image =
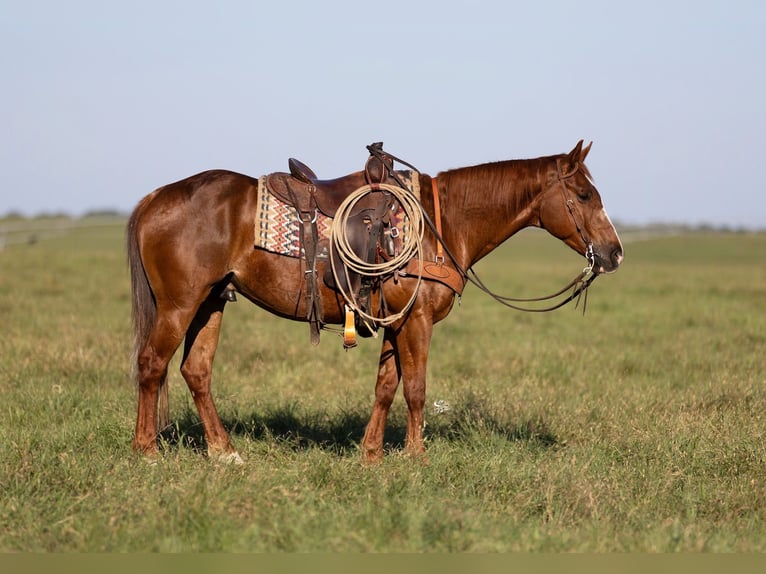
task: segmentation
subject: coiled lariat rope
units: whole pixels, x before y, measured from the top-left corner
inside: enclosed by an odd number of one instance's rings
[[[394,323],[404,316],[416,300],[422,280],[422,242],[425,228],[422,206],[414,194],[401,187],[381,183],[374,186],[365,185],[352,192],[341,204],[334,215],[330,235],[330,262],[336,286],[342,295],[346,304],[366,322],[385,327]],[[373,193],[381,193],[388,192],[399,202],[408,221],[409,232],[403,234],[401,251],[390,260],[378,263],[368,262],[359,257],[350,245],[347,234],[347,224],[353,208],[363,197]],[[398,312],[384,317],[374,316],[360,308],[353,293],[347,292],[343,285],[350,285],[349,270],[366,277],[381,277],[393,273],[415,257],[420,264],[418,268],[417,283],[407,304]],[[340,281],[334,260],[336,251],[344,265],[345,281]],[[381,285],[381,300],[383,294]]]

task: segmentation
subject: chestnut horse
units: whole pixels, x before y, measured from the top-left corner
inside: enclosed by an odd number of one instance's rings
[[[160,188],[143,198],[134,210],[127,225],[127,251],[131,277],[134,348],[133,366],[138,386],[138,406],[133,448],[151,458],[158,454],[158,427],[166,416],[167,366],[183,340],[183,357],[180,370],[190,390],[204,428],[209,455],[236,462],[241,460],[220,420],[211,393],[211,373],[227,298],[222,296],[224,289],[234,288],[247,299],[280,317],[306,321],[305,280],[301,260],[254,248],[254,216],[259,180],[224,170],[207,171]],[[442,246],[449,255],[445,264],[464,272],[525,226],[541,227],[590,260],[594,274],[614,272],[623,260],[622,246],[584,163],[590,148],[581,141],[568,153],[526,160],[511,160],[444,171],[434,178],[419,173],[423,212],[433,220],[436,196],[440,205]],[[382,459],[386,419],[400,380],[408,410],[405,450],[411,454],[424,454],[423,415],[426,393],[426,365],[434,324],[446,317],[454,305],[455,290],[440,282],[423,280],[413,305],[401,319],[384,329],[372,414],[362,440],[362,456],[367,462]],[[383,289],[387,308],[393,313],[407,306],[418,279],[408,276],[384,280]],[[343,324],[343,301],[339,294],[322,284],[319,290],[327,324]],[[438,251],[435,230],[426,227],[423,243],[424,260],[433,260]]]

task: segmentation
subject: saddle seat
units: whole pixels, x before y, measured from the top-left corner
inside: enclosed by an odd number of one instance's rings
[[[379,158],[371,156],[367,162],[365,170],[356,172],[334,179],[319,179],[313,170],[302,162],[294,158],[288,160],[290,173],[277,172],[269,175],[267,184],[271,192],[284,202],[295,207],[300,213],[313,213],[315,209],[332,219],[343,201],[352,193],[365,185],[379,183],[396,183],[388,176],[393,164],[392,160],[388,166]],[[375,194],[369,194],[360,199],[351,210],[351,214],[356,214],[364,210],[373,209],[380,203],[380,197]]]
[[[294,158],[289,158],[288,162],[290,173],[292,176],[308,184],[313,184],[319,189],[327,190],[329,191],[343,186],[348,176],[329,180],[320,180],[313,170],[304,163]],[[386,168],[379,159],[373,158],[367,164],[365,171],[368,181],[382,182],[386,179],[387,173]],[[393,168],[392,164],[387,168]]]

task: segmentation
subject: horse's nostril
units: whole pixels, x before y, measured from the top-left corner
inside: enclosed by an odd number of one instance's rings
[[[618,249],[613,250],[611,255],[611,259],[615,266],[619,266],[623,260],[624,259],[623,252],[621,248],[616,248]]]

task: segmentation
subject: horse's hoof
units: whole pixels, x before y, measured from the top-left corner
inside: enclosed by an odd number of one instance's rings
[[[148,466],[157,466],[160,458],[159,452],[150,450],[145,452],[135,451],[135,457],[144,464]]]
[[[424,466],[430,466],[430,459],[428,455],[424,452],[418,452],[416,453],[409,453],[410,458],[414,461]]]
[[[383,455],[382,451],[366,451],[362,453],[362,461],[363,465],[368,466],[373,466],[382,463],[383,459]]]
[[[236,465],[234,466],[244,465],[244,461],[237,451],[232,452],[220,454],[217,458],[218,461],[225,464]]]
[[[135,442],[132,445],[132,449],[137,458],[139,458],[148,465],[156,465],[159,459],[160,454],[156,444],[154,443],[147,445],[140,445]]]

